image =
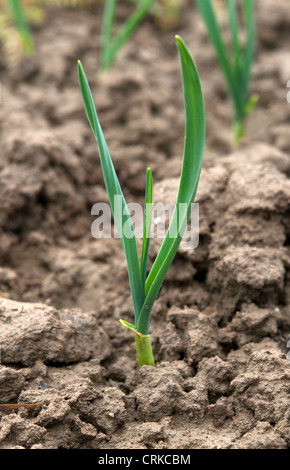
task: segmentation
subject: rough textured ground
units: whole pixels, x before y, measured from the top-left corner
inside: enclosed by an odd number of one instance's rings
[[[37,56],[12,71],[2,55],[0,62],[2,91],[0,140],[0,348],[0,404],[41,404],[34,407],[8,412],[0,408],[0,448],[144,448],[261,448],[290,448],[290,374],[286,345],[290,330],[290,141],[289,136],[290,104],[286,103],[287,82],[290,78],[289,43],[290,12],[287,0],[257,0],[257,52],[251,88],[260,95],[258,107],[249,120],[247,138],[234,150],[230,143],[231,105],[203,25],[192,3],[187,3],[176,29],[163,32],[150,16],[120,52],[115,65],[108,74],[99,76],[98,67],[101,7],[90,10],[48,10],[45,24],[34,33],[37,46]],[[146,167],[151,165],[155,183],[154,201],[175,202],[183,146],[184,118],[180,73],[174,35],[176,31],[183,37],[195,57],[203,83],[207,118],[207,147],[196,201],[200,203],[200,240],[197,250],[180,249],[160,293],[152,314],[152,340],[157,366],[137,368],[134,339],[118,322],[119,317],[132,322],[132,310],[124,255],[119,240],[96,240],[91,237],[91,207],[96,202],[107,201],[95,143],[85,117],[77,82],[76,59],[81,58],[92,86],[100,119],[125,195],[129,201],[143,202]],[[128,14],[129,8],[123,1],[117,15],[120,22]],[[152,263],[161,241],[153,240],[150,254]]]

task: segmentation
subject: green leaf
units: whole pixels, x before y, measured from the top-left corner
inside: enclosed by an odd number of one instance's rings
[[[235,0],[226,0],[228,12],[230,29],[232,38],[232,46],[235,63],[236,65],[239,63],[240,53],[239,32],[239,29],[237,11]]]
[[[120,319],[120,323],[128,329],[136,334],[137,334],[136,326],[124,320]]]
[[[146,182],[145,199],[144,218],[143,239],[141,257],[141,273],[142,283],[144,287],[145,292],[145,284],[147,271],[148,257],[149,253],[150,235],[151,226],[152,204],[152,194],[153,190],[152,173],[150,168],[148,168],[146,174]]]
[[[240,95],[237,87],[236,78],[231,65],[226,46],[223,39],[221,30],[217,20],[216,14],[211,0],[195,0],[198,8],[202,16],[207,27],[208,33],[216,52],[217,58],[226,79],[230,95],[234,102],[235,110],[237,116],[243,116],[243,107]]]
[[[135,318],[135,322],[137,322],[144,298],[144,290],[142,284],[137,246],[132,221],[127,204],[123,195],[106,143],[97,115],[93,99],[89,85],[80,61],[78,61],[78,66],[79,82],[85,108],[89,122],[98,144],[99,151],[103,175],[107,192],[115,221],[120,237],[123,248],[127,261],[129,278],[133,302]],[[125,233],[123,229],[125,225],[130,228],[130,233]]]
[[[254,57],[255,45],[255,11],[254,4],[253,0],[243,0],[243,4],[244,18],[246,33],[246,40],[244,64],[245,70],[245,82],[248,84],[250,80],[252,66]]]
[[[145,284],[145,292],[144,285],[148,256],[151,213],[150,205],[152,201],[152,178],[151,171],[148,167],[146,178],[145,205],[149,208],[144,217],[144,233],[140,267],[139,264],[135,236],[131,237],[121,236],[122,245],[127,258],[129,277],[135,313],[135,325],[120,319],[121,323],[135,333],[136,349],[140,366],[144,364],[155,365],[149,335],[149,324],[151,311],[163,281],[176,253],[188,221],[198,184],[201,168],[205,139],[205,117],[203,95],[200,80],[196,66],[186,46],[180,37],[176,36],[177,45],[180,57],[185,106],[185,138],[183,160],[179,187],[175,209],[166,235]],[[113,166],[98,119],[90,89],[87,80],[80,62],[78,64],[80,86],[87,115],[94,134],[97,139],[106,188],[116,221],[121,210],[125,214],[118,226],[120,232],[125,223],[129,223],[134,236],[132,221]],[[115,195],[121,196],[122,203],[120,207],[116,209],[112,202]],[[172,230],[177,221],[176,232]]]
[[[246,116],[249,116],[253,111],[256,107],[259,99],[259,95],[255,93],[252,93],[247,103],[245,108]]]
[[[201,168],[205,139],[205,116],[203,94],[199,75],[195,64],[183,40],[178,36],[176,36],[177,45],[181,63],[185,108],[185,139],[183,161],[177,199],[174,212],[167,232],[164,240],[146,281],[145,300],[139,318],[137,325],[137,330],[143,334],[149,334],[149,321],[152,308],[167,272],[175,256],[190,214],[191,208],[197,189]],[[173,225],[177,220],[177,232],[174,238],[169,235],[174,232]],[[181,209],[186,205],[186,211]]]

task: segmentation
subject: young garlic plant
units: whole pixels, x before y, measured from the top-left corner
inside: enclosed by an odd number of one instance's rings
[[[115,13],[117,0],[105,0],[105,6],[104,10],[101,40],[101,71],[104,72],[108,70],[112,65],[119,50],[132,34],[146,15],[155,0],[142,0],[138,1],[134,11],[129,17],[116,35],[113,37]]]
[[[245,44],[242,44],[239,33],[239,24],[236,0],[226,0],[226,4],[229,22],[229,26],[231,35],[231,53],[227,50],[213,4],[213,0],[195,0],[197,6],[206,26],[211,41],[214,47],[218,61],[225,77],[229,93],[233,103],[234,109],[233,132],[233,143],[237,144],[241,138],[245,135],[245,120],[252,112],[257,104],[258,98],[257,94],[253,94],[249,97],[249,86],[255,46],[255,17],[254,0],[242,0],[242,5],[244,24],[246,36],[245,39]]]
[[[139,258],[132,220],[115,171],[97,115],[90,88],[80,61],[78,63],[78,70],[80,87],[87,116],[98,145],[102,169],[106,188],[113,214],[127,262],[129,279],[134,311],[134,325],[120,319],[121,323],[134,333],[135,337],[137,355],[140,367],[145,364],[154,366],[154,359],[150,339],[150,332],[149,327],[151,311],[164,279],[175,256],[187,224],[198,185],[204,149],[205,137],[205,116],[203,94],[199,75],[195,64],[184,42],[180,37],[176,35],[176,39],[181,65],[185,110],[185,138],[183,160],[178,193],[174,211],[168,230],[148,276],[147,273],[147,265],[149,248],[152,193],[152,180],[151,169],[147,169],[146,183],[144,224],[143,243],[140,262]],[[114,207],[114,196],[119,196],[122,200],[121,207]],[[130,238],[124,235],[124,224],[129,225],[131,232]],[[177,229],[173,238],[171,225],[177,221]]]

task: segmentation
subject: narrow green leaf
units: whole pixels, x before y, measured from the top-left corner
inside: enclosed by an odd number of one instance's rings
[[[217,18],[211,0],[195,0],[198,8],[205,22],[210,39],[215,49],[218,61],[224,74],[228,87],[230,95],[234,103],[235,112],[238,117],[243,115],[243,106],[237,85],[235,73],[234,73],[229,59],[227,50]]]
[[[152,308],[167,272],[175,256],[190,214],[191,208],[197,189],[201,168],[205,139],[205,116],[203,96],[201,84],[198,72],[195,64],[183,40],[178,36],[176,36],[177,45],[180,57],[182,74],[185,108],[185,139],[183,161],[177,199],[175,209],[167,233],[146,281],[145,300],[139,318],[137,325],[137,330],[143,334],[149,334],[149,321]],[[177,220],[177,232],[174,238],[169,235],[174,232],[173,225]],[[186,211],[180,209],[186,205]]]
[[[242,110],[244,110],[245,102],[247,98],[247,83],[245,77],[244,58],[239,36],[239,24],[236,4],[236,0],[227,0],[227,6],[229,19],[229,23],[232,39],[232,46],[233,56],[231,66],[232,72],[239,95],[235,101],[241,103],[241,111],[237,112],[236,113],[235,119],[238,119],[242,121],[245,116],[245,114]]]
[[[128,329],[136,334],[137,334],[136,326],[124,320],[120,319],[120,323]]]
[[[133,302],[135,319],[137,323],[140,310],[142,306],[144,298],[144,290],[142,284],[137,246],[132,221],[127,204],[123,195],[106,143],[97,115],[93,99],[89,85],[80,61],[78,61],[78,66],[79,82],[85,108],[89,122],[98,144],[99,151],[102,169],[106,188],[113,214],[127,261],[129,278]],[[127,233],[123,232],[125,224],[129,228]]]
[[[111,41],[113,30],[114,21],[116,4],[116,0],[106,0],[105,2],[103,18],[102,30],[101,41],[101,69],[103,70],[107,69],[110,65],[110,53]]]
[[[245,88],[244,83],[245,79],[244,74],[244,69],[242,61],[242,54],[239,35],[239,26],[238,15],[237,11],[236,0],[226,0],[229,20],[229,25],[231,34],[232,42],[232,54],[233,52],[232,69],[233,73],[235,76],[235,80],[241,94],[241,90]],[[242,93],[242,97],[244,96]]]
[[[236,4],[235,0],[226,0],[229,19],[229,24],[231,33],[232,41],[232,46],[234,59],[236,66],[239,62],[240,54],[239,31],[239,27],[237,11]]]
[[[141,273],[142,283],[144,287],[145,292],[145,284],[147,271],[148,257],[149,253],[150,235],[151,226],[152,206],[152,194],[153,190],[152,173],[150,168],[148,168],[146,174],[146,187],[145,194],[144,217],[143,240],[142,246],[141,259]]]
[[[243,0],[243,6],[244,18],[246,33],[246,42],[244,58],[245,77],[245,81],[248,87],[250,80],[252,66],[254,57],[255,45],[255,11],[254,4],[253,0]],[[248,89],[246,91],[248,94]]]
[[[245,110],[246,116],[249,116],[253,111],[256,107],[259,100],[259,95],[255,93],[252,93],[247,103],[246,102]]]

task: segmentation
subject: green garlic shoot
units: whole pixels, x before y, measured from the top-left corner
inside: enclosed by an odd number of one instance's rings
[[[242,6],[244,23],[246,36],[244,45],[239,38],[239,25],[236,0],[226,0],[226,4],[228,16],[231,39],[231,53],[227,50],[217,18],[212,0],[195,0],[196,4],[205,24],[211,41],[214,47],[218,61],[225,77],[229,93],[233,103],[234,108],[233,131],[233,143],[237,144],[241,138],[245,136],[245,119],[252,113],[257,103],[259,97],[255,94],[249,95],[249,86],[254,55],[255,43],[255,12],[253,0],[242,0]]]
[[[117,0],[105,0],[105,5],[103,19],[101,41],[101,71],[105,72],[111,67],[119,50],[132,34],[146,15],[154,1],[155,0],[142,0],[138,1],[134,11],[129,17],[116,35],[113,38],[114,20]]]
[[[9,10],[11,17],[13,20],[17,29],[19,35],[21,39],[22,47],[24,54],[28,56],[34,54],[34,43],[31,35],[30,30],[24,9],[20,0],[6,0],[7,6]]]
[[[80,61],[78,63],[79,82],[86,113],[94,135],[97,141],[104,180],[114,218],[120,237],[127,262],[129,280],[133,304],[134,316],[134,325],[120,319],[121,323],[135,334],[136,349],[139,365],[155,365],[150,339],[149,323],[152,309],[163,282],[176,254],[190,215],[191,205],[194,201],[198,185],[204,149],[205,137],[205,115],[203,94],[199,75],[195,64],[186,45],[180,37],[176,35],[176,41],[180,59],[185,107],[185,135],[183,159],[177,199],[171,221],[165,237],[151,269],[147,276],[147,265],[149,249],[151,215],[150,210],[152,199],[152,178],[151,171],[148,167],[146,178],[145,207],[150,208],[145,212],[141,260],[139,258],[132,220],[115,171],[97,115],[91,91],[84,71]],[[133,236],[126,237],[123,230],[124,224],[129,225]],[[118,208],[114,207],[114,196],[118,196],[121,201]],[[177,221],[177,229],[173,237],[171,225]],[[187,210],[180,210],[182,206]]]

